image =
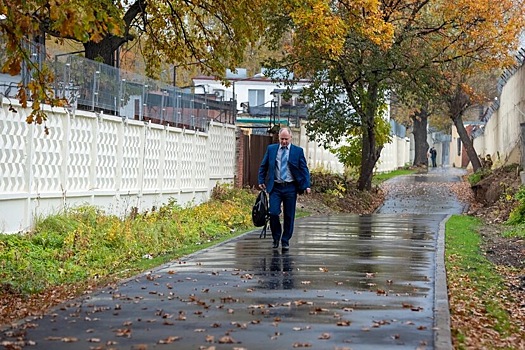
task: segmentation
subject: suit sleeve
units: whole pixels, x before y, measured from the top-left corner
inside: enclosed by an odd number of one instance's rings
[[[267,148],[262,161],[261,162],[258,173],[258,184],[264,184],[268,170],[269,164],[269,153],[268,148]]]
[[[301,147],[301,155],[299,159],[299,168],[302,175],[303,181],[303,182],[300,189],[304,190],[311,187],[310,180],[310,174],[306,160],[303,149]]]
[[[310,173],[307,164],[303,148],[293,145],[292,146],[294,153],[293,160],[289,164],[293,175],[296,182],[297,189],[299,194],[301,194],[308,188],[310,188]]]

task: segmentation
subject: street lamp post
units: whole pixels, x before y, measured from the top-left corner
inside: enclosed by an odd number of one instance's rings
[[[143,86],[142,97],[142,102],[140,112],[140,120],[144,120],[147,104],[147,94],[146,90],[149,86],[148,84],[144,84]]]
[[[236,81],[232,81],[232,95],[233,93],[232,100],[232,123],[235,123],[236,117],[237,106],[237,102],[235,90],[235,85]]]
[[[96,106],[98,106],[98,98],[99,80],[100,72],[99,67],[93,74],[93,86],[92,91],[93,89],[92,96],[92,111],[94,111],[96,110]]]

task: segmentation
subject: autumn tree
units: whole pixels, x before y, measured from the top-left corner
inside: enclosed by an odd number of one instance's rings
[[[492,100],[495,86],[494,72],[511,63],[510,56],[520,30],[523,25],[523,6],[513,1],[501,2],[494,4],[472,0],[465,0],[451,4],[447,2],[434,2],[431,8],[435,15],[427,18],[431,21],[426,24],[426,28],[439,28],[426,36],[426,40],[414,42],[414,50],[427,58],[407,84],[398,85],[396,92],[401,92],[401,102],[413,110],[410,116],[414,132],[416,153],[414,164],[426,162],[424,149],[428,149],[426,138],[426,130],[428,119],[433,114],[433,125],[447,125],[442,116],[445,116],[455,125],[474,167],[479,167],[479,160],[463,124],[464,115],[468,111]]]
[[[439,78],[444,74],[436,74],[436,67],[441,67],[468,57],[483,61],[488,56],[476,54],[478,48],[492,48],[487,51],[500,59],[504,57],[518,22],[515,4],[510,0],[496,4],[478,0],[463,0],[456,2],[441,0],[418,0],[410,2],[375,1],[371,2],[339,1],[330,5],[320,1],[312,1],[287,8],[288,12],[280,13],[275,22],[288,24],[293,34],[285,60],[274,62],[274,66],[284,67],[303,77],[310,77],[314,83],[305,94],[314,105],[309,131],[312,138],[320,142],[337,143],[344,139],[359,139],[361,143],[360,155],[361,161],[358,189],[370,189],[373,171],[383,146],[379,140],[381,112],[389,92],[393,91],[398,94],[417,89],[421,86],[428,86],[442,94],[445,84]],[[509,38],[496,43],[490,41],[500,36]],[[475,39],[483,36],[486,40],[477,44]],[[311,96],[324,96],[315,101]],[[352,132],[359,128],[358,136]],[[336,101],[336,107],[329,106]],[[456,112],[455,122],[459,120]]]
[[[452,4],[446,1],[439,4],[437,8],[442,23],[449,23],[448,27],[433,38],[433,44],[431,48],[436,54],[435,64],[432,68],[434,78],[432,82],[434,88],[447,107],[449,116],[456,128],[475,172],[481,165],[477,152],[463,124],[463,118],[468,110],[485,102],[491,97],[487,90],[488,83],[481,81],[490,77],[492,72],[515,64],[513,51],[518,45],[519,35],[525,25],[524,6],[523,1],[505,0],[494,2],[490,2],[475,0],[460,0]]]
[[[305,94],[313,105],[309,130],[311,137],[320,142],[337,144],[343,140],[358,140],[360,144],[360,167],[358,189],[370,189],[373,172],[384,144],[388,139],[385,134],[383,114],[389,94],[416,79],[418,72],[430,64],[431,58],[423,53],[413,50],[414,45],[420,45],[434,29],[422,24],[430,23],[429,1],[397,2],[382,1],[372,2],[355,2],[340,1],[334,6],[318,4],[307,4],[295,11],[290,11],[294,36],[286,60],[278,63],[305,77],[310,77],[313,82]]]
[[[307,129],[311,138],[326,145],[339,143],[343,140],[348,140],[355,146],[359,142],[360,156],[354,158],[360,161],[359,187],[363,189],[371,187],[371,175],[383,146],[377,137],[377,126],[384,104],[385,92],[387,88],[386,79],[385,62],[367,58],[380,57],[391,46],[392,26],[383,20],[379,4],[367,1],[341,2],[334,5],[321,1],[309,1],[284,8],[285,13],[279,13],[274,23],[286,25],[290,25],[293,33],[286,57],[278,62],[269,62],[272,67],[284,67],[294,72],[294,78],[307,77],[313,81],[310,88],[305,89],[304,98],[313,105],[310,114],[312,122]],[[364,59],[369,67],[368,71],[355,69]]]
[[[58,41],[69,39],[82,43],[86,57],[114,65],[119,48],[127,42],[136,41],[147,63],[146,68],[148,75],[154,76],[162,62],[166,62],[181,65],[198,63],[202,72],[223,77],[227,68],[234,69],[242,59],[245,48],[259,38],[265,27],[262,13],[264,9],[274,7],[273,0],[238,1],[230,0],[199,1],[143,0],[122,1],[104,0],[95,1],[79,0],[73,1],[67,0],[5,0],[0,5],[0,37],[4,45],[6,58],[1,70],[14,76],[20,73],[25,64],[32,73],[32,82],[21,84],[18,97],[24,107],[32,100],[33,113],[27,121],[43,122],[45,116],[40,109],[41,101],[58,106],[61,102],[55,99],[49,83],[54,79],[49,67],[33,58],[34,43],[43,43],[45,37],[54,37]]]
[[[62,37],[74,37],[79,40],[90,41],[88,40],[98,41],[105,32],[114,35],[120,35],[121,23],[112,17],[112,12],[106,9],[104,5],[99,2],[75,1],[59,1],[51,2],[44,0],[29,1],[15,0],[5,0],[0,3],[0,40],[3,50],[2,72],[15,76],[20,74],[23,68],[31,73],[31,78],[20,82],[17,97],[23,108],[27,107],[29,100],[33,101],[32,106],[33,111],[27,120],[30,124],[34,121],[41,123],[45,118],[45,114],[41,108],[41,103],[46,103],[52,106],[62,106],[64,102],[54,98],[50,82],[53,82],[53,73],[48,66],[42,62],[44,55],[45,32],[61,33]],[[78,11],[79,7],[83,7],[83,11]]]

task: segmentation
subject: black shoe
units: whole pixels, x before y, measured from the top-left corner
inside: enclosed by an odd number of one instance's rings
[[[289,244],[287,243],[283,243],[282,246],[282,250],[284,251],[288,251],[289,249]]]
[[[273,241],[273,243],[272,247],[275,249],[277,249],[279,246],[279,241]]]

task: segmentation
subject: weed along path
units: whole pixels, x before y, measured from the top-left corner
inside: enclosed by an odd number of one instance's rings
[[[316,216],[298,219],[289,252],[271,249],[271,238],[259,239],[259,232],[255,231],[165,265],[119,284],[66,304],[37,319],[31,319],[0,333],[2,344],[14,343],[36,349],[290,349],[298,348],[331,349],[445,349],[450,347],[447,342],[446,315],[440,314],[443,302],[439,284],[440,228],[449,214],[460,213],[463,208],[443,184],[460,178],[444,169],[439,173],[406,176],[392,180],[384,206],[376,214]]]

